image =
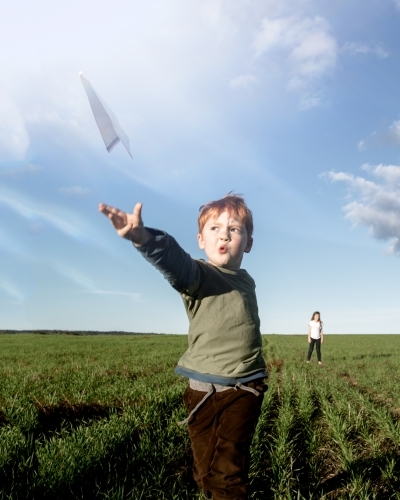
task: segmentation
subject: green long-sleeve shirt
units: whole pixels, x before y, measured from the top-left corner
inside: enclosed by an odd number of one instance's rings
[[[184,302],[189,321],[188,349],[180,359],[176,368],[177,373],[196,380],[225,385],[233,385],[238,382],[244,382],[267,376],[265,369],[265,362],[262,356],[262,343],[254,281],[246,271],[242,269],[235,271],[217,267],[200,260],[193,260],[170,235],[157,230],[148,229],[154,237],[138,249],[146,259],[162,272],[164,276],[180,294]]]

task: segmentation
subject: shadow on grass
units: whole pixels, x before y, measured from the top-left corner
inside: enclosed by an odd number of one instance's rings
[[[0,427],[3,426],[8,425],[10,423],[8,419],[2,410],[0,410]]]
[[[75,428],[84,423],[89,423],[93,421],[108,418],[113,414],[121,414],[123,410],[121,406],[115,406],[103,405],[95,402],[87,403],[72,403],[66,400],[62,400],[56,405],[43,405],[36,401],[33,402],[38,415],[38,425],[35,430],[37,436],[47,437],[61,430],[61,428],[66,426],[71,428]]]
[[[122,414],[121,408],[92,404],[72,404],[65,400],[56,405],[46,406],[36,403],[35,407],[38,413],[38,425],[25,434],[26,446],[11,458],[4,467],[0,468],[0,499],[30,500],[123,499],[139,500],[164,499],[185,500],[196,497],[197,487],[192,478],[192,456],[187,435],[183,432],[171,432],[171,415],[182,403],[180,398],[167,401],[152,402],[147,410],[151,413],[150,423],[139,425],[122,441],[109,447],[105,453],[89,463],[78,464],[74,476],[62,475],[55,481],[40,474],[37,452],[43,444],[43,440],[48,439],[59,429],[69,425],[75,427],[83,423],[91,424],[94,420],[109,418],[112,413]],[[166,452],[165,445],[166,441],[173,453]]]
[[[346,493],[350,493],[348,487],[352,480],[352,477],[363,477],[371,483],[370,491],[374,493],[379,500],[390,500],[398,497],[400,485],[399,475],[400,471],[400,455],[398,450],[381,455],[379,458],[368,458],[354,461],[349,467],[349,471],[341,471],[330,477],[321,483],[319,490],[320,495],[327,499],[333,499],[337,500],[347,498]],[[396,464],[393,470],[393,476],[390,481],[384,479],[382,472],[388,462],[393,460]]]

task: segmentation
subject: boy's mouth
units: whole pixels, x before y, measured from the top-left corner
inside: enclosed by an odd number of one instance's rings
[[[220,246],[218,249],[218,250],[220,254],[224,254],[227,253],[227,249],[226,246]]]

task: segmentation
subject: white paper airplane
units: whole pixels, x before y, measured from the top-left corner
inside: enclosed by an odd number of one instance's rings
[[[79,75],[88,98],[94,117],[108,152],[109,152],[121,141],[131,158],[132,156],[130,151],[129,138],[122,129],[116,117],[109,107],[95,91],[89,81],[83,77],[82,71]]]

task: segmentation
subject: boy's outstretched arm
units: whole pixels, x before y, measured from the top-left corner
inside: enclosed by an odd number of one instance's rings
[[[114,207],[103,204],[99,204],[99,210],[110,220],[118,235],[126,239],[130,240],[147,261],[160,271],[173,287],[179,291],[184,291],[197,289],[202,276],[202,269],[179,245],[173,237],[160,230],[154,229],[145,229],[141,215],[142,203],[137,203],[134,208],[132,214],[126,213]]]
[[[100,203],[99,206],[99,211],[103,213],[109,219],[116,230],[119,236],[132,241],[135,246],[138,247],[144,244],[154,236],[144,227],[141,215],[142,205],[141,203],[137,203],[134,208],[132,214],[126,213],[114,207]]]

